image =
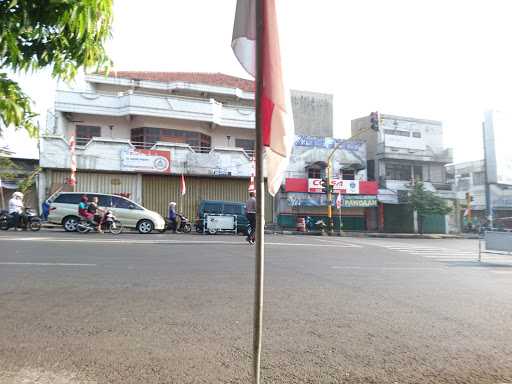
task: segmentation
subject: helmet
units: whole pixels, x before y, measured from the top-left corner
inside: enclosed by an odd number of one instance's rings
[[[15,192],[14,192],[12,196],[18,198],[23,199],[24,196],[23,193],[22,193],[18,191],[17,191]]]
[[[88,202],[88,198],[87,195],[82,195],[81,200],[83,202]]]
[[[171,202],[170,201],[169,206],[176,206],[176,203],[175,202]]]

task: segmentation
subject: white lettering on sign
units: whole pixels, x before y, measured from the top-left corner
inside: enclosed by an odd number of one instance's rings
[[[335,179],[331,179],[331,185],[333,185],[333,193],[350,194],[359,194],[359,180],[349,180]],[[313,193],[322,193],[321,184],[322,179],[312,179],[311,177],[308,181],[308,192]]]

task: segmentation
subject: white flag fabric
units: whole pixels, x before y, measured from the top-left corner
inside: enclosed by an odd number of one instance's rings
[[[338,195],[336,201],[336,207],[337,209],[341,209],[342,205],[342,200],[341,193],[338,193]]]
[[[289,90],[285,87],[281,65],[281,60],[275,0],[261,0],[263,10],[262,53],[262,63],[261,74],[257,74],[262,77],[261,114],[258,118],[261,122],[263,144],[266,148],[265,158],[269,193],[274,197],[279,189],[290,158],[294,137],[294,129],[290,95]],[[233,32],[232,47],[235,55],[246,71],[254,77],[256,76],[256,0],[238,0],[237,5]]]

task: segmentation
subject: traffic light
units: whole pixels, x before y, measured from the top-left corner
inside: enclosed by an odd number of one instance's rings
[[[320,183],[321,188],[321,192],[323,193],[327,193],[328,187],[328,180],[327,178],[323,178]]]
[[[379,131],[379,113],[377,112],[371,112],[370,117],[370,127],[372,130]]]

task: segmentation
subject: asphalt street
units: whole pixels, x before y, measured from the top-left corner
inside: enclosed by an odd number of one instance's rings
[[[251,370],[254,250],[241,236],[220,235],[124,234],[118,236],[93,234],[70,234],[54,231],[23,233],[9,231],[0,234],[0,384],[37,383],[249,383]],[[266,257],[263,358],[263,377],[265,383],[512,383],[512,256],[487,255],[478,263],[478,240],[446,240],[343,238],[303,236],[266,236]]]

